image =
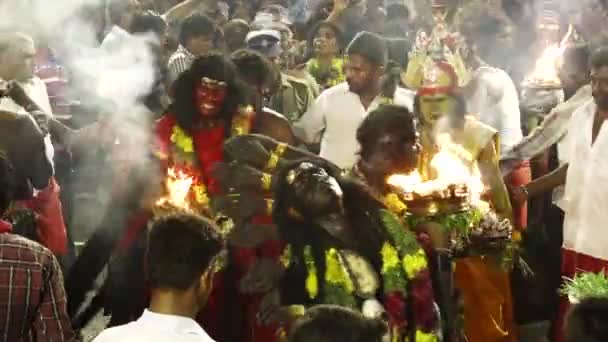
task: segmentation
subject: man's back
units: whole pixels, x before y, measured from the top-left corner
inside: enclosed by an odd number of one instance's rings
[[[159,314],[146,310],[143,314],[137,321],[121,326],[108,329],[101,333],[93,342],[151,342],[160,341],[183,342],[214,342],[198,324],[193,320],[189,318],[172,315]]]
[[[16,235],[3,232],[0,236],[0,341],[51,341],[56,342],[77,340],[72,330],[66,308],[66,300],[61,271],[58,262],[50,251],[37,243]]]

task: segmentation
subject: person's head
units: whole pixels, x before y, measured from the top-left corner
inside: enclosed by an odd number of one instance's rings
[[[166,48],[168,41],[168,27],[164,19],[158,14],[151,11],[147,11],[140,14],[135,15],[131,23],[130,30],[131,34],[147,34],[151,33],[155,35],[162,48]]]
[[[142,11],[141,3],[137,0],[111,0],[108,4],[108,10],[109,18],[113,25],[119,26],[125,30],[129,30],[133,19],[136,14]]]
[[[275,30],[257,30],[249,32],[246,38],[247,48],[258,52],[263,55],[276,65],[280,65],[280,62],[283,52],[281,44],[281,36],[279,32]]]
[[[307,44],[308,44],[308,50],[316,56],[327,56],[338,57],[343,48],[343,38],[342,31],[334,23],[324,21],[317,24],[310,32]]]
[[[572,95],[581,87],[589,83],[589,67],[590,51],[587,44],[581,44],[579,45],[571,46],[566,49],[563,55],[561,65],[558,71],[559,78],[565,93],[568,95]]]
[[[0,33],[0,77],[6,80],[10,80],[25,81],[31,79],[34,75],[34,71],[36,50],[34,42],[32,38],[24,33],[14,32]]]
[[[458,77],[452,65],[446,62],[436,62],[431,65],[423,67],[422,82],[418,88],[415,103],[415,109],[422,124],[428,127],[434,127],[441,118],[448,117],[453,118],[455,113],[459,113],[461,104],[457,95],[458,90]]]
[[[590,298],[583,301],[573,307],[567,317],[566,326],[566,342],[593,342],[608,341],[608,299],[604,298]]]
[[[275,65],[260,53],[249,49],[240,49],[231,54],[231,60],[235,65],[242,80],[255,90],[256,97],[255,101],[258,106],[261,105],[264,99],[268,99],[276,92],[280,85],[280,72],[277,66]]]
[[[403,173],[408,173],[415,169],[417,165],[419,150],[419,145],[414,116],[407,108],[395,105],[382,105],[367,116],[357,130],[356,138],[360,146],[359,154],[367,172],[374,173],[365,175],[375,179],[382,179],[392,174]]]
[[[236,0],[230,8],[230,14],[229,12],[230,19],[239,19],[243,20],[248,23],[252,21],[254,17],[254,12],[253,5],[250,1],[246,0]]]
[[[590,76],[591,80],[592,92],[595,102],[599,110],[604,111],[608,111],[608,47],[603,47],[592,53],[590,65],[591,71]]]
[[[204,306],[211,289],[211,285],[215,265],[218,261],[217,257],[223,249],[223,243],[213,223],[199,216],[182,214],[163,217],[155,221],[149,233],[146,259],[147,263],[147,277],[152,292],[152,296],[166,294],[178,294],[192,300],[193,307],[198,309]]]
[[[167,29],[167,25],[164,19],[158,13],[151,11],[146,11],[142,13],[135,15],[132,20],[130,28],[130,32],[134,34],[139,34],[152,33],[161,39],[166,38]]]
[[[248,23],[244,20],[240,19],[233,19],[226,24],[223,29],[224,31],[224,36],[228,50],[232,52],[245,47],[245,41],[246,37],[249,32],[250,28]]]
[[[384,39],[376,34],[368,32],[360,32],[355,37],[346,49],[345,77],[351,91],[357,94],[361,94],[372,90],[377,87],[382,76],[387,62],[387,48]]]
[[[484,5],[472,5],[466,10],[462,12],[459,21],[459,31],[464,36],[467,47],[472,54],[464,57],[478,57],[487,62],[494,65],[500,65],[499,61],[505,58],[503,56],[513,48],[513,44],[512,26],[506,17],[496,14],[495,10]]]
[[[199,56],[211,51],[217,47],[218,36],[219,36],[217,27],[213,21],[207,16],[199,14],[193,14],[183,21],[180,28],[179,39],[179,43],[195,56]]]
[[[246,91],[239,78],[234,64],[225,56],[218,52],[211,52],[195,59],[189,69],[180,75],[174,84],[174,103],[177,120],[184,129],[191,129],[193,124],[202,119],[212,119],[220,117],[230,122],[233,115],[237,112],[239,107],[246,104]]]
[[[386,8],[387,16],[387,21],[393,21],[398,20],[407,23],[410,18],[410,12],[407,6],[402,2],[393,2],[395,3],[388,4]]]
[[[15,185],[15,180],[14,171],[13,167],[9,161],[6,153],[0,151],[0,217],[7,211],[13,199],[13,193]]]
[[[338,341],[359,342],[381,342],[387,331],[386,323],[379,319],[370,319],[355,311],[344,307],[329,305],[319,305],[307,310],[304,316],[297,320],[291,329],[289,336],[289,342],[334,342]]]

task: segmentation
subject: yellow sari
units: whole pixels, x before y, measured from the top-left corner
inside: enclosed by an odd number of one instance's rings
[[[470,342],[499,342],[516,341],[516,334],[513,313],[509,274],[493,261],[478,257],[469,257],[457,260],[455,270],[455,278],[456,286],[461,289],[464,301],[465,332]],[[467,117],[463,129],[452,134],[453,141],[461,145],[470,153],[481,172],[484,183],[492,192],[492,206],[501,217],[511,218],[512,214],[509,197],[498,166],[498,140],[496,131],[471,117]],[[426,178],[432,176],[429,165],[432,155],[423,152],[419,167],[420,173]],[[423,151],[426,149],[423,134]]]

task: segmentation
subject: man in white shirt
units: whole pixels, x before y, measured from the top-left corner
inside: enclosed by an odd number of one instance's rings
[[[569,162],[550,174],[535,180],[527,186],[517,190],[513,197],[522,201],[550,190],[561,184],[566,184],[565,194],[562,202],[565,211],[564,230],[564,239],[562,253],[562,276],[571,278],[578,272],[598,272],[608,270],[608,234],[604,231],[608,223],[608,212],[605,207],[608,202],[608,177],[606,171],[608,167],[608,127],[605,123],[608,119],[608,48],[603,48],[593,54],[591,60],[591,83],[593,99],[586,103],[573,114],[568,131]],[[560,314],[565,314],[565,309]]]
[[[345,69],[346,82],[325,90],[311,107],[294,126],[295,133],[304,143],[309,144],[321,143],[320,156],[326,158],[342,168],[348,169],[354,166],[360,147],[356,139],[356,131],[361,123],[369,113],[383,103],[391,103],[407,107],[412,111],[414,93],[398,87],[383,87],[381,79],[384,74],[387,61],[387,50],[385,41],[378,35],[367,32],[360,32],[347,47]]]
[[[110,51],[119,47],[130,37],[130,27],[134,16],[141,11],[141,5],[138,0],[112,0],[108,3],[107,10],[107,14],[111,23],[113,25],[110,30],[101,43],[101,48]]]
[[[149,233],[146,270],[151,292],[150,306],[137,321],[125,325],[107,329],[96,338],[93,342],[131,342],[140,341],[153,342],[157,341],[186,342],[210,342],[214,341],[198,324],[194,319],[199,311],[205,304],[211,289],[213,275],[221,258],[223,245],[214,225],[205,219],[192,215],[179,214],[163,217],[155,222]]]
[[[26,34],[13,32],[5,34],[0,37],[0,79],[7,81],[15,81],[23,88],[25,93],[44,115],[52,116],[52,111],[47,92],[46,85],[39,78],[34,76],[34,58],[36,51],[33,39]],[[28,206],[33,206],[38,216],[38,234],[39,242],[49,249],[57,256],[61,256],[67,254],[67,234],[62,211],[62,206],[59,198],[60,188],[53,176],[47,188],[38,190],[32,203],[28,203]],[[8,97],[2,97],[0,101],[0,110],[3,110],[29,116],[30,109],[23,108],[21,104]],[[49,133],[45,138],[46,153],[50,163],[53,164],[54,150]]]
[[[178,78],[180,74],[188,69],[196,57],[200,56],[218,47],[218,38],[219,30],[213,21],[208,17],[204,15],[195,13],[184,20],[180,27],[179,40],[179,46],[169,59],[168,64],[170,82],[172,83]]]

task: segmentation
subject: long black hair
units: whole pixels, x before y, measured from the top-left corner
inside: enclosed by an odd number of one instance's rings
[[[314,57],[315,50],[314,45],[314,41],[315,37],[320,29],[324,27],[331,29],[334,32],[339,51],[339,54],[342,54],[345,44],[344,39],[344,35],[341,29],[336,25],[331,22],[325,21],[321,21],[316,24],[309,32],[306,42],[306,52],[302,62],[305,62]]]
[[[307,273],[304,250],[307,245],[311,247],[311,251],[319,278],[326,274],[325,251],[330,247],[352,249],[371,262],[375,269],[379,271],[382,263],[380,253],[383,243],[390,239],[377,212],[384,206],[372,196],[364,185],[353,179],[344,177],[326,161],[304,159],[290,163],[277,171],[273,187],[274,199],[273,220],[277,224],[281,238],[291,245],[291,263],[282,280],[281,292],[283,304],[313,304],[308,297],[304,286]],[[343,192],[343,202],[347,221],[356,242],[355,246],[347,246],[318,225],[316,221],[322,215],[327,214],[326,207],[335,207],[333,195],[313,181],[306,180],[298,196],[287,179],[290,171],[297,169],[304,161],[326,170],[329,175],[337,180]],[[319,284],[319,293],[323,294],[324,286],[322,280]]]
[[[230,59],[219,53],[213,52],[204,55],[195,59],[191,67],[180,75],[174,84],[174,102],[169,110],[174,114],[179,125],[187,131],[191,130],[200,115],[194,101],[194,90],[204,77],[227,83],[227,95],[220,113],[221,118],[225,121],[226,127],[231,128],[231,122],[233,117],[237,112],[241,106],[247,105],[247,89],[238,76],[236,68]],[[227,134],[230,134],[230,129],[226,129]]]

